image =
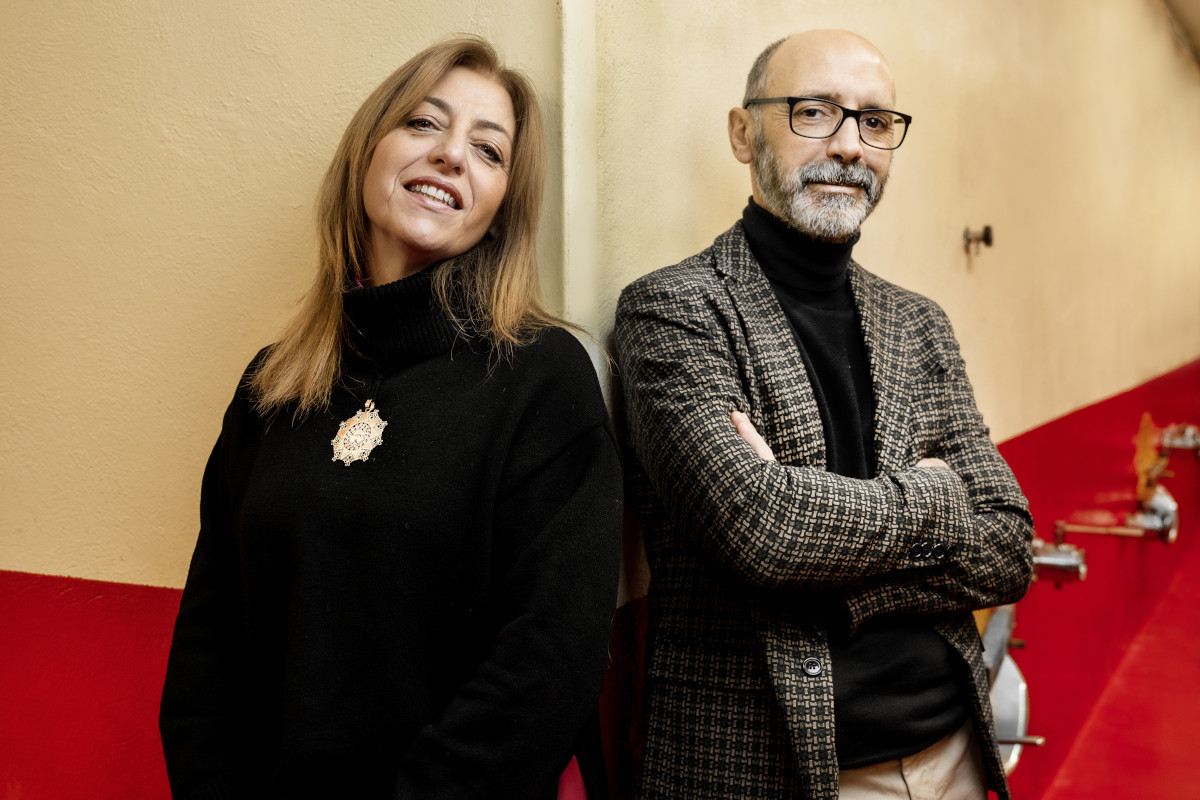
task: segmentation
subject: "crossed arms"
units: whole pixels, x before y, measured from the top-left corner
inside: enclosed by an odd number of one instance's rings
[[[750,429],[771,431],[773,406],[762,393],[745,389],[766,383],[745,347],[746,322],[738,318],[721,285],[690,286],[650,277],[626,289],[618,307],[615,337],[623,374],[630,443],[676,530],[741,581],[773,591],[834,592],[844,600],[850,634],[868,618],[884,614],[939,615],[1010,602],[1025,593],[1031,571],[1031,519],[1016,481],[988,438],[947,321],[932,302],[922,312],[926,323],[909,334],[930,339],[917,346],[940,349],[951,367],[941,375],[921,376],[914,388],[912,427],[937,427],[919,438],[934,444],[914,458],[915,465],[891,470],[881,463],[879,476],[869,480],[845,478],[816,467],[768,460],[769,442],[755,442]],[[737,410],[748,414],[745,420],[730,415]]]

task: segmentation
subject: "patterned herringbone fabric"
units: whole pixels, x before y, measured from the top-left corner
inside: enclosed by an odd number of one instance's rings
[[[1031,519],[1017,482],[987,436],[948,320],[936,304],[851,265],[850,277],[869,357],[875,398],[876,479],[854,480],[824,471],[823,433],[816,402],[784,314],[749,249],[739,222],[708,249],[679,264],[648,275],[626,288],[619,301],[615,337],[625,394],[633,487],[651,569],[646,748],[639,793],[641,798],[835,798],[838,791],[829,636],[851,636],[866,619],[893,614],[927,614],[965,662],[974,684],[972,709],[992,788],[1007,798],[1007,788],[995,744],[981,644],[969,610],[1015,601],[1027,588],[1031,571]],[[779,462],[764,462],[737,435],[728,417],[735,408],[744,411],[771,446]],[[921,457],[941,457],[953,470],[913,468]]]

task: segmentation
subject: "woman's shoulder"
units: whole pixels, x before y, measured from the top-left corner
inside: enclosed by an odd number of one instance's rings
[[[262,416],[258,407],[254,385],[254,378],[276,344],[271,344],[261,348],[246,365],[237,381],[225,415],[225,422],[227,426],[239,420],[243,423],[254,420],[258,421]]]
[[[237,383],[234,398],[235,402],[239,400],[246,401],[250,399],[252,393],[251,388],[252,380],[263,364],[276,344],[269,344],[259,349],[250,361],[245,366]]]
[[[592,359],[583,343],[569,330],[556,326],[549,326],[533,332],[525,343],[513,347],[509,354],[493,354],[493,367],[489,371],[493,376],[502,371],[508,373],[509,379],[520,385],[522,394],[531,394],[531,400],[539,403],[552,402],[576,402],[585,399],[603,404],[597,372]],[[499,370],[495,368],[507,364]]]
[[[278,343],[272,343],[260,348],[246,366],[243,372],[243,381],[248,377],[253,375],[259,369],[266,359],[275,348]]]
[[[589,378],[593,384],[596,380],[596,374],[592,359],[582,341],[569,330],[558,326],[548,326],[535,332],[526,343],[513,348],[512,355],[513,362],[523,371],[529,371],[549,375],[577,375]]]
[[[593,360],[583,342],[568,329],[555,326],[542,329],[527,343],[513,349],[511,379],[506,394],[510,399],[506,405],[510,411],[520,408],[520,438],[536,449],[540,441],[548,450],[592,431],[607,431],[607,439],[614,441],[608,411]]]
[[[558,325],[549,325],[535,331],[530,337],[529,341],[518,348],[528,353],[530,357],[562,357],[588,359],[586,350],[578,337],[566,328]]]

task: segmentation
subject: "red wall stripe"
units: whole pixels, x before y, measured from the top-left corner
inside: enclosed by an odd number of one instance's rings
[[[170,798],[156,724],[159,697],[180,592],[176,590],[0,571],[0,795],[7,800],[94,800],[102,797],[126,800],[156,800]]]
[[[179,590],[0,571],[0,796],[6,800],[157,800],[169,797],[156,726],[157,709]],[[1031,686],[1031,731],[1049,737],[1045,749],[1028,749],[1012,780],[1017,800],[1035,800],[1049,786],[1111,676],[1200,533],[1200,473],[1194,456],[1180,453],[1172,458],[1174,476],[1164,480],[1180,504],[1181,529],[1176,545],[1081,536],[1067,538],[1087,549],[1089,580],[1060,589],[1036,584],[1018,606],[1016,635],[1028,644],[1015,655]],[[1199,360],[1130,391],[1062,417],[1001,445],[1029,497],[1039,535],[1050,539],[1055,519],[1093,522],[1116,521],[1134,506],[1133,441],[1143,412],[1149,410],[1159,426],[1172,422],[1200,423],[1200,364]],[[638,749],[641,736],[629,727],[637,720],[636,675],[644,610],[637,600],[618,611],[611,672],[604,692],[609,713],[606,734],[615,758],[611,774],[617,799],[632,785],[630,751]],[[1200,691],[1178,686],[1160,696],[1169,704],[1179,690]]]
[[[1194,730],[1200,715],[1200,583],[1200,546],[1193,547],[1143,628],[1138,632],[1093,709],[1043,800],[1093,800],[1097,798],[1152,798],[1156,800],[1196,800],[1200,783],[1200,759],[1196,759]]]
[[[1175,451],[1169,462],[1173,475],[1162,480],[1178,502],[1181,523],[1176,544],[1104,536],[1067,534],[1066,541],[1085,549],[1089,571],[1086,581],[1058,588],[1037,582],[1017,607],[1014,636],[1027,644],[1013,654],[1030,687],[1030,732],[1048,737],[1044,748],[1027,748],[1010,780],[1016,800],[1035,800],[1043,795],[1068,755],[1097,700],[1178,569],[1200,537],[1200,473],[1194,453]],[[1136,508],[1135,440],[1143,413],[1149,411],[1158,427],[1175,422],[1200,424],[1200,361],[1193,362],[1127,392],[1063,416],[1000,445],[1000,450],[1016,474],[1030,502],[1038,536],[1050,541],[1056,520],[1101,525],[1122,524],[1125,514]],[[1180,686],[1175,691],[1198,693],[1200,686]],[[1173,703],[1171,693],[1162,692],[1162,703]]]

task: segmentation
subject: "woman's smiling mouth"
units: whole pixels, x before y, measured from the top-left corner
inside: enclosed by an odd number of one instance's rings
[[[461,206],[461,202],[455,194],[442,188],[423,182],[415,182],[404,187],[407,191],[423,195],[447,205],[451,208],[457,209]]]

